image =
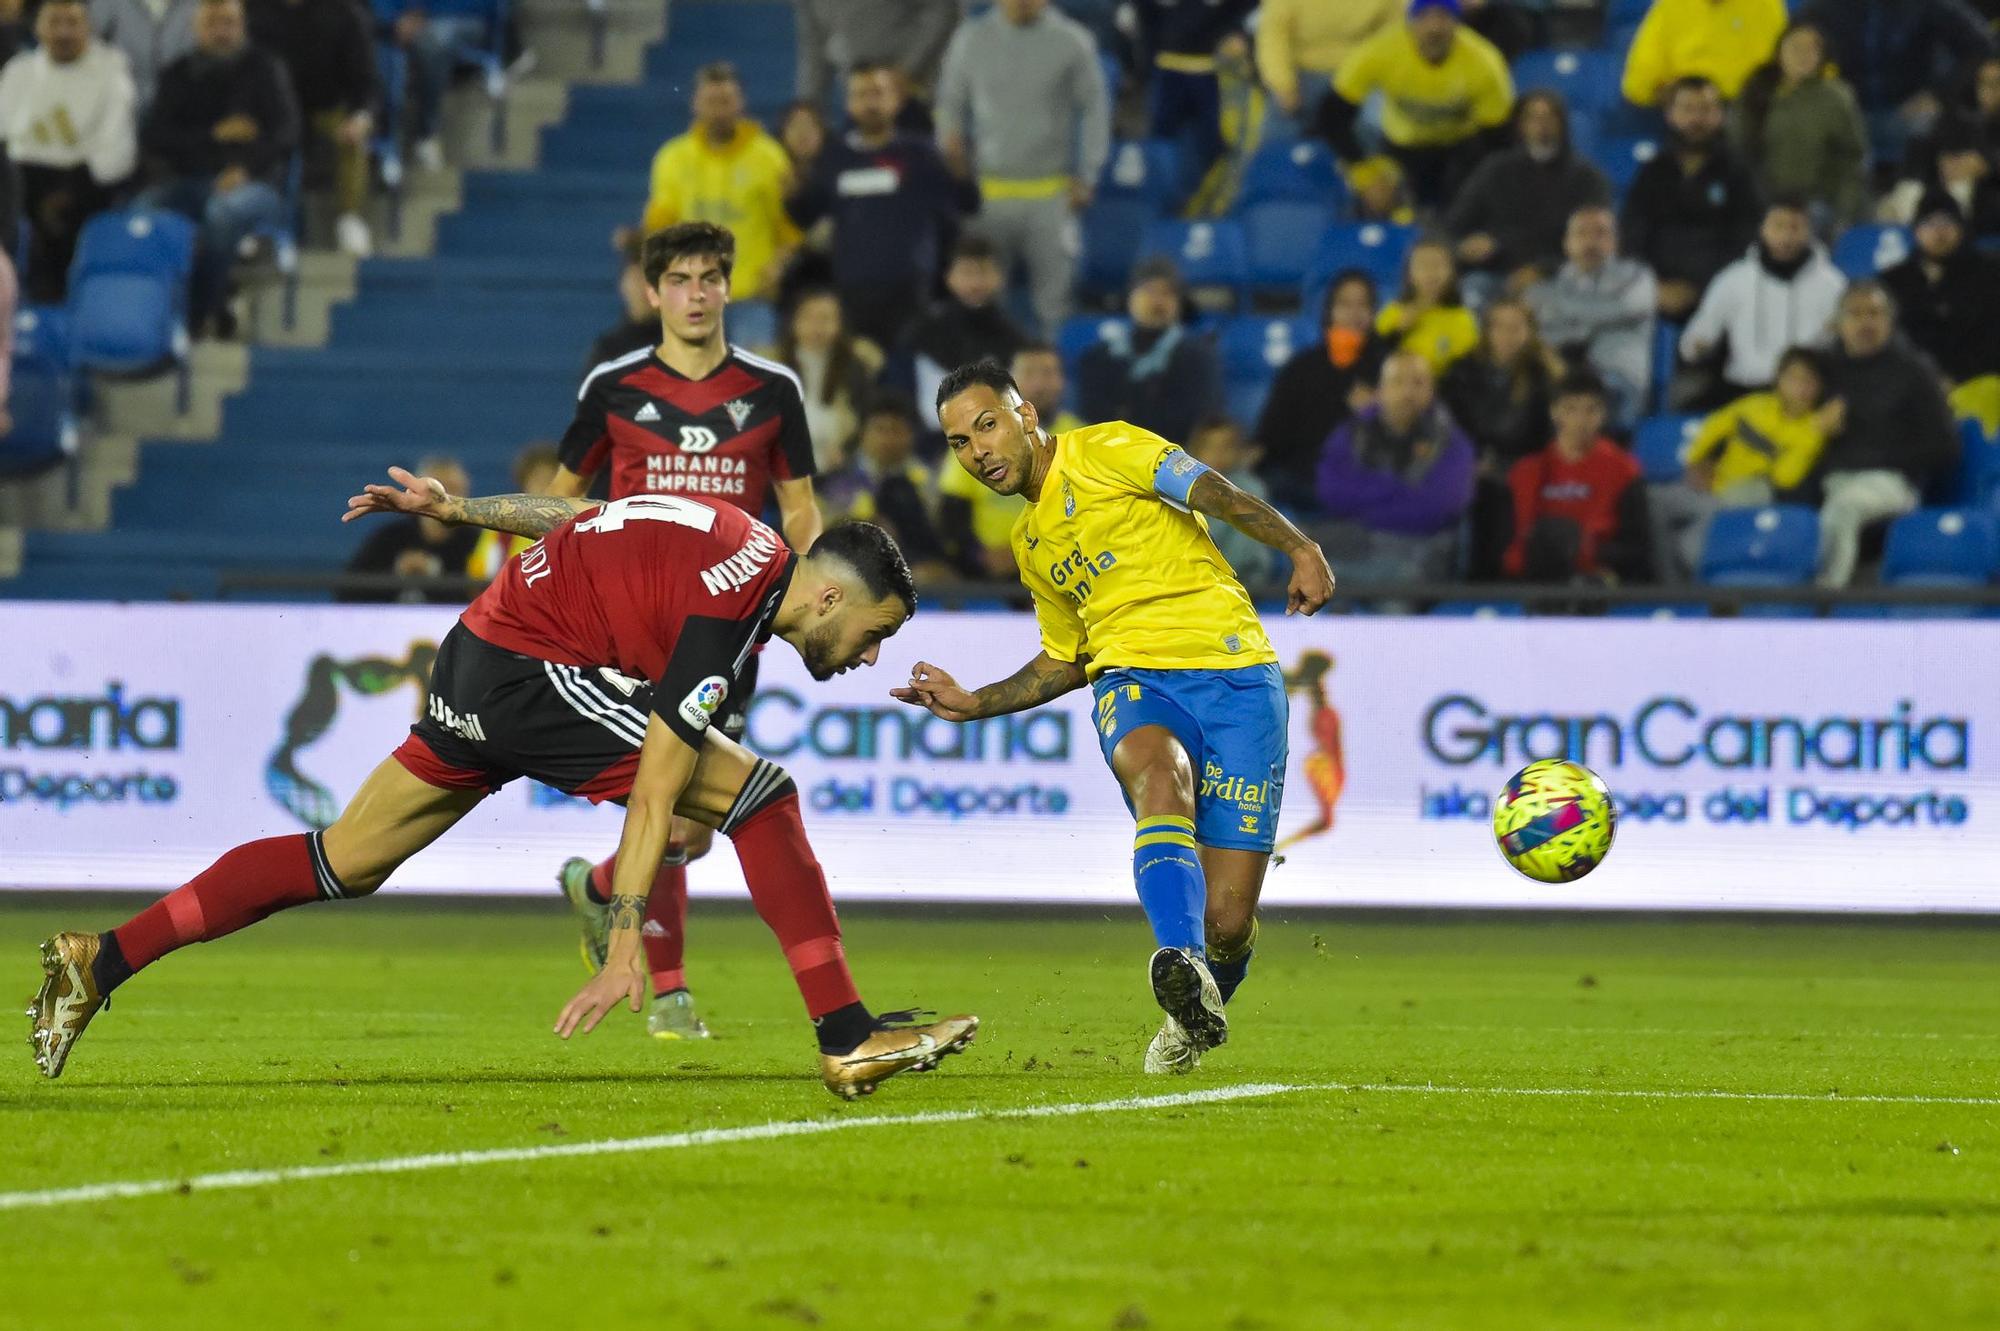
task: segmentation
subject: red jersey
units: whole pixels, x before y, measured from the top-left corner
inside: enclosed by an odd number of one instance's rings
[[[777,532],[736,508],[674,496],[636,496],[599,506],[565,523],[517,557],[460,617],[466,629],[488,644],[535,659],[591,669],[607,667],[630,680],[627,696],[641,684],[653,684],[653,710],[684,740],[695,747],[756,644],[767,638],[796,561]]]
[[[1514,534],[1504,559],[1505,570],[1514,576],[1523,573],[1528,538],[1539,520],[1553,517],[1571,520],[1579,526],[1583,537],[1578,560],[1579,571],[1596,571],[1600,545],[1618,534],[1625,493],[1643,474],[1633,454],[1600,437],[1580,460],[1569,461],[1552,446],[1518,460],[1508,472],[1508,482],[1513,494]]]
[[[615,499],[640,494],[676,494],[728,503],[754,515],[763,514],[773,482],[813,476],[814,460],[799,381],[791,369],[732,347],[719,368],[701,379],[687,379],[661,362],[652,348],[644,348],[595,367],[584,379],[575,416],[559,445],[560,460],[575,474],[588,475],[610,465],[610,496]]]

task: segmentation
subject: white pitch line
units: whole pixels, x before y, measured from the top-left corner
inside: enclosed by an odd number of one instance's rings
[[[986,1110],[933,1111],[907,1115],[786,1121],[631,1138],[408,1156],[339,1164],[221,1172],[174,1179],[111,1182],[48,1190],[0,1193],[0,1211],[184,1193],[252,1188],[291,1182],[615,1154],[658,1151],[827,1134],[864,1128],[1071,1117],[1163,1109],[1312,1092],[1439,1095],[1509,1098],[1633,1099],[1637,1100],[2000,1107],[2000,1097],[1975,1097],[1669,1089],[1599,1089],[1568,1087],[1485,1087],[1447,1084],[1250,1083],[1182,1093]]]

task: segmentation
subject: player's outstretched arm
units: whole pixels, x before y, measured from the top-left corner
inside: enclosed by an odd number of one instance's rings
[[[1313,614],[1329,601],[1334,591],[1334,576],[1320,547],[1273,507],[1242,490],[1218,473],[1209,470],[1198,477],[1188,495],[1189,506],[1290,557],[1294,568],[1288,585],[1287,613]]]
[[[1039,706],[1084,685],[1087,675],[1082,661],[1057,661],[1044,651],[1008,678],[972,692],[963,688],[945,671],[921,661],[913,667],[909,686],[891,690],[892,698],[923,708],[948,721],[966,721],[1013,713]]]
[[[400,466],[387,469],[394,485],[368,484],[362,494],[350,497],[342,522],[350,522],[374,513],[423,516],[453,525],[471,525],[538,539],[571,518],[598,506],[598,501],[582,498],[520,494],[473,498],[453,497],[436,478],[416,476]]]
[[[627,806],[610,895],[608,950],[604,966],[562,1010],[554,1031],[565,1040],[580,1027],[587,1034],[623,1000],[636,1013],[642,1008],[648,982],[642,954],[641,929],[654,876],[667,848],[674,810],[694,773],[699,755],[655,714],[650,717]]]

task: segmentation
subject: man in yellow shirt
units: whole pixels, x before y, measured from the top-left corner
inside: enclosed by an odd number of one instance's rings
[[[1254,910],[1274,843],[1287,756],[1288,709],[1284,680],[1249,596],[1208,534],[1210,516],[1291,557],[1288,612],[1314,613],[1330,599],[1334,579],[1320,548],[1281,515],[1156,434],[1117,421],[1050,436],[1006,369],[986,360],[954,370],[940,385],[936,401],[946,440],[958,464],[993,491],[1027,499],[1011,538],[1023,582],[1033,597],[1043,650],[1009,679],[969,691],[936,666],[919,662],[895,697],[951,721],[966,721],[1038,707],[1089,682],[1101,747],[1136,820],[1133,877],[1157,944],[1149,965],[1154,996],[1167,1016],[1144,1059],[1147,1072],[1191,1072],[1203,1051],[1227,1040],[1224,1004],[1246,974],[1255,932]]]
[[[1669,87],[1681,77],[1700,75],[1715,83],[1725,99],[1734,99],[1751,72],[1771,58],[1787,22],[1785,0],[1653,0],[1628,52],[1622,86],[1624,98],[1645,108],[1655,106]]]
[[[1504,57],[1488,40],[1461,26],[1461,0],[1411,0],[1405,21],[1378,31],[1344,58],[1318,113],[1319,127],[1343,162],[1353,164],[1366,157],[1356,129],[1361,106],[1374,93],[1382,94],[1382,130],[1390,153],[1402,164],[1419,205],[1442,208],[1484,154],[1499,145],[1514,104],[1514,86]]]
[[[1296,118],[1316,105],[1345,57],[1376,32],[1395,25],[1403,12],[1403,0],[1269,0],[1263,0],[1254,39],[1257,70],[1281,112]]]
[[[778,272],[800,236],[785,212],[784,200],[791,183],[791,164],[781,144],[744,113],[744,96],[734,67],[724,61],[704,66],[696,76],[691,129],[663,145],[652,162],[650,191],[642,222],[649,233],[680,221],[706,221],[728,228],[736,238],[736,259],[730,294],[736,300],[759,298],[775,288]]]

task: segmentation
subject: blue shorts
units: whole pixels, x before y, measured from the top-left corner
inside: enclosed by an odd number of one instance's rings
[[[1160,724],[1180,739],[1193,764],[1196,781],[1195,840],[1204,845],[1269,853],[1273,849],[1288,756],[1288,699],[1280,668],[1273,663],[1223,670],[1108,669],[1094,682],[1096,730],[1107,763],[1121,738],[1138,727]]]

